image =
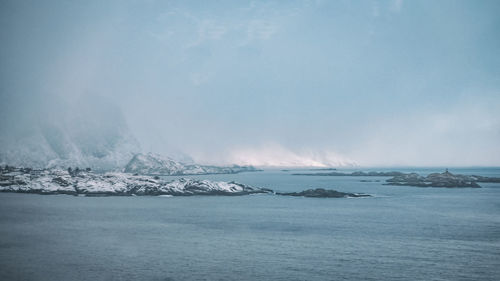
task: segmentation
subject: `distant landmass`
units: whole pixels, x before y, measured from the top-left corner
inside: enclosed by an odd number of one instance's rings
[[[194,164],[188,164],[177,161],[170,158],[151,153],[145,154],[140,153],[133,156],[133,157],[125,167],[124,172],[145,175],[173,175],[177,176],[188,175],[224,174],[234,174],[244,172],[249,172],[262,171],[252,166],[240,166],[236,165],[230,166],[214,166]]]
[[[338,192],[334,190],[314,189],[296,193],[277,193],[267,188],[258,188],[235,182],[230,182],[188,179],[184,178],[168,181],[156,176],[135,175],[119,172],[113,172],[101,174],[95,173],[88,169],[83,170],[77,169],[62,170],[58,169],[41,169],[21,168],[6,166],[0,166],[0,192],[31,193],[48,195],[53,194],[62,194],[84,196],[140,196],[144,195],[155,196],[178,196],[211,195],[233,196],[255,194],[274,194],[279,195],[324,198],[359,197],[370,196],[362,194]]]
[[[480,186],[477,182],[486,183],[491,182],[496,183],[500,183],[500,178],[479,176],[475,175],[470,175],[452,174],[447,170],[442,173],[432,173],[425,177],[415,173],[404,174],[395,176],[393,178],[386,180],[386,185],[414,186],[419,187],[446,187],[448,188],[465,187],[479,188]]]
[[[350,193],[340,192],[335,190],[331,190],[320,188],[316,188],[318,189],[310,189],[303,191],[299,192],[281,193],[276,193],[277,195],[292,196],[308,197],[319,198],[334,198],[355,197],[367,197],[371,196],[366,194]]]
[[[358,171],[350,173],[336,172],[331,172],[327,173],[323,172],[311,173],[294,173],[291,175],[310,176],[395,176],[404,175],[404,173],[395,171],[385,172],[375,172],[373,171],[369,172]]]
[[[450,188],[461,187],[480,187],[479,183],[500,183],[500,178],[480,176],[476,175],[470,175],[452,174],[447,170],[442,173],[432,173],[425,177],[415,173],[405,173],[397,171],[383,172],[379,172],[373,171],[369,172],[357,171],[349,173],[338,172],[320,173],[295,173],[291,175],[312,176],[366,176],[389,177],[393,177],[386,180],[386,185],[413,186],[420,187],[446,187]],[[367,180],[361,180],[361,182],[370,182]]]

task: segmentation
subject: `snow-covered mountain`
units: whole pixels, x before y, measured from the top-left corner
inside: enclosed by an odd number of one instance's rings
[[[127,173],[134,173],[146,175],[190,175],[213,174],[230,174],[253,171],[257,171],[259,170],[252,166],[239,166],[235,165],[222,167],[218,166],[213,166],[193,164],[187,164],[179,162],[167,157],[163,157],[157,154],[150,153],[146,154],[139,154],[141,153],[135,155],[125,167],[124,171]]]
[[[72,102],[52,97],[45,102],[51,105],[44,105],[42,101],[38,109],[28,117],[16,116],[10,116],[3,126],[7,131],[0,134],[0,164],[5,164],[18,166],[42,168],[75,166],[86,167],[91,167],[96,170],[110,170],[122,167],[140,150],[139,144],[129,130],[121,111],[112,103],[98,96],[92,95],[83,95],[78,99]]]

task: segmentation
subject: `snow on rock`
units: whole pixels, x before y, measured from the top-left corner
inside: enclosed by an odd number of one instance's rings
[[[185,166],[180,163],[173,160],[174,159],[159,157],[161,156],[154,154],[151,153],[147,154],[136,154],[128,163],[125,168],[125,172],[129,173],[148,174],[158,174],[171,175],[178,174],[185,170]]]
[[[24,116],[6,115],[8,121],[4,122],[0,134],[0,165],[5,164],[28,167],[46,168],[51,169],[71,166],[90,167],[94,170],[105,171],[115,170],[123,168],[134,154],[141,151],[140,145],[128,127],[125,117],[118,106],[112,101],[100,95],[86,93],[72,100],[51,96],[44,97],[43,102],[37,105],[37,110]]]
[[[271,193],[272,191],[268,189],[255,188],[242,184],[234,182],[219,182],[204,180],[187,179],[183,178],[171,181],[162,180],[157,177],[133,175],[119,172],[100,174],[77,169],[73,170],[70,169],[66,170],[50,169],[36,170],[28,168],[17,168],[5,166],[7,167],[0,167],[0,191],[5,192],[14,192],[48,194],[82,194],[91,196],[94,195],[171,195],[178,196],[201,195],[242,195],[258,193]]]
[[[142,154],[138,153],[132,158],[126,166],[124,171],[127,173],[133,173],[147,175],[190,175],[213,174],[231,174],[252,171],[258,171],[254,166],[238,166],[236,165],[228,167],[211,166],[194,164],[187,164],[179,162],[167,157],[163,157],[157,154],[150,153],[146,154]]]

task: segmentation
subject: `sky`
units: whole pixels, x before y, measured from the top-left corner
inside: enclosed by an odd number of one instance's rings
[[[112,105],[123,114],[124,124],[140,145],[142,151],[166,155],[187,154],[197,162],[211,164],[246,164],[270,166],[500,166],[500,1],[492,1],[152,1],[12,1],[0,0],[0,139],[18,140],[35,131],[41,119],[56,123],[70,114],[46,117],[70,104],[84,116],[96,119],[95,127],[106,120],[106,128],[113,127],[107,115],[80,109],[81,97]]]

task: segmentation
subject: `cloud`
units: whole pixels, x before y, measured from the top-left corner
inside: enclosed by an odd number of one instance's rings
[[[267,20],[258,19],[254,19],[249,21],[246,25],[246,39],[242,45],[246,45],[254,41],[261,40],[266,40],[272,37],[278,30],[277,24]]]
[[[379,125],[375,128],[367,131],[362,137],[363,141],[357,142],[356,149],[347,155],[358,161],[362,166],[376,166],[380,165],[389,166],[401,165],[424,166],[443,166],[448,165],[459,166],[470,165],[495,166],[500,158],[500,149],[495,144],[500,138],[500,117],[497,113],[498,101],[476,100],[469,98],[460,101],[445,108],[422,110],[418,112],[410,112],[406,115],[397,118],[383,119],[378,120]]]
[[[375,17],[379,17],[380,15],[380,10],[379,3],[375,1],[373,2],[372,3],[372,16]]]
[[[225,25],[213,20],[204,19],[199,22],[198,27],[198,34],[197,39],[193,42],[187,45],[188,48],[197,46],[207,41],[216,40],[220,39],[228,32],[229,28]]]
[[[232,149],[230,150],[226,159],[227,163],[233,163],[241,165],[266,166],[289,167],[334,167],[355,166],[356,162],[350,159],[343,157],[332,151],[324,150],[313,150],[309,149],[297,150],[291,150],[277,143],[268,143],[263,145]]]
[[[206,72],[196,72],[191,75],[191,79],[192,83],[196,86],[198,86],[209,81],[211,74]]]
[[[107,97],[121,107],[132,131],[144,147],[156,152],[183,151],[202,161],[221,164],[233,162],[263,165],[342,165],[352,163],[351,159],[362,165],[389,165],[396,164],[433,165],[450,163],[474,165],[499,164],[498,70],[495,66],[497,24],[493,6],[468,4],[447,6],[422,3],[411,9],[414,17],[423,19],[418,22],[387,14],[401,12],[407,2],[374,0],[368,2],[342,1],[318,3],[314,1],[237,3],[219,2],[206,5],[183,2],[158,2],[143,5],[116,3],[97,7],[83,3],[64,5],[49,3],[20,14],[2,10],[6,23],[2,37],[2,94],[0,116],[16,115],[12,122],[3,121],[0,134],[11,135],[13,131],[27,130],[18,120],[34,114],[47,92],[71,100],[76,96],[95,92]],[[458,102],[463,90],[469,88],[471,100]],[[436,20],[444,21],[445,25],[436,25]],[[476,102],[489,97],[491,102]],[[446,15],[437,20],[435,14]],[[74,15],[73,10],[83,11]]]
[[[394,0],[392,3],[391,7],[391,11],[398,13],[401,11],[403,4],[403,0]]]
[[[229,16],[217,11],[212,11],[208,12],[202,9],[189,9],[185,7],[170,7],[164,12],[155,17],[146,33],[153,38],[167,44],[177,44],[187,49],[199,46],[210,42],[224,40],[225,44],[231,41],[233,46],[243,46],[260,41],[270,39],[279,31],[280,23],[286,19],[295,16],[306,6],[307,2],[291,5],[288,7],[277,7],[272,3],[250,2],[248,6],[244,6],[233,10]]]

